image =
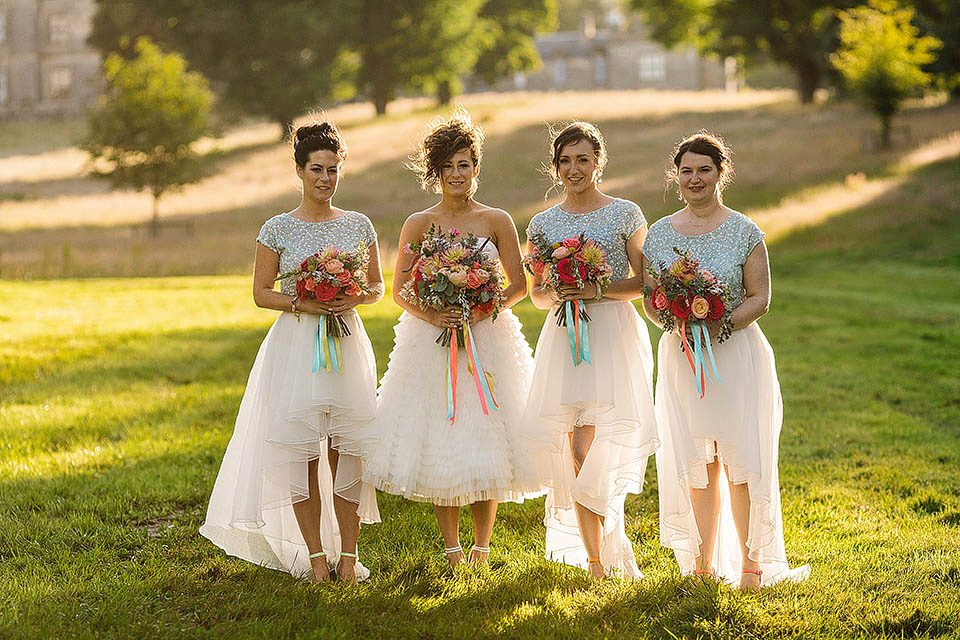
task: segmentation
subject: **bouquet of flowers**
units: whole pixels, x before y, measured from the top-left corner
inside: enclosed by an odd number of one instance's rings
[[[371,293],[366,281],[367,268],[369,259],[368,246],[362,245],[353,251],[345,251],[335,248],[326,248],[304,259],[299,268],[279,275],[276,280],[295,277],[297,295],[301,300],[316,299],[320,301],[330,301],[338,295],[357,296],[363,293]],[[341,337],[350,335],[349,327],[339,314],[320,314],[315,338],[313,371],[318,372],[322,367],[327,371],[335,370],[342,373]]]
[[[473,376],[484,413],[499,409],[492,392],[493,387],[492,376],[485,372],[480,364],[469,321],[472,308],[492,313],[495,320],[503,301],[503,277],[498,263],[483,251],[488,239],[482,242],[472,234],[464,235],[454,228],[445,232],[438,226],[432,224],[419,243],[410,243],[403,249],[414,256],[410,269],[412,276],[401,288],[400,297],[422,309],[442,310],[451,306],[461,308],[463,322],[459,327],[444,329],[435,342],[449,350],[447,384],[448,417],[452,424],[455,419],[458,346],[467,348],[468,369]]]
[[[537,233],[530,236],[529,240],[532,246],[532,253],[524,257],[525,268],[532,274],[542,279],[544,286],[557,292],[562,285],[573,285],[581,289],[586,283],[595,283],[601,294],[610,284],[612,269],[607,263],[605,252],[597,243],[581,234],[550,244],[543,233]],[[585,323],[590,320],[584,300],[564,301],[555,312],[558,326],[566,326],[575,366],[584,361],[590,364],[589,337]]]
[[[717,342],[721,343],[731,336],[733,325],[728,304],[732,297],[726,284],[709,271],[701,268],[698,261],[690,256],[689,252],[673,247],[678,258],[668,267],[661,263],[659,270],[650,265],[648,271],[658,284],[655,288],[647,287],[645,294],[651,297],[651,303],[665,331],[671,331],[679,325],[683,348],[695,377],[700,397],[704,396],[706,379],[708,376],[704,350],[709,358],[717,381],[721,382],[714,358],[706,321],[721,322]],[[691,330],[694,344],[691,350],[686,336],[688,324]]]

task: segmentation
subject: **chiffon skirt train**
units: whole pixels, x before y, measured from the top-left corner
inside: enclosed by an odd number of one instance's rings
[[[341,551],[339,529],[333,506],[334,493],[348,500],[360,503],[361,454],[370,447],[371,435],[369,428],[375,414],[376,366],[372,347],[356,311],[341,314],[352,334],[341,338],[342,372],[312,371],[318,316],[303,313],[299,321],[289,312],[282,313],[271,327],[258,352],[247,383],[232,436],[219,471],[200,533],[227,553],[257,564],[303,577],[311,571],[308,554],[292,505],[308,497],[308,461],[317,459],[322,510],[321,523],[322,546],[332,567],[336,565]],[[340,454],[336,478],[331,475],[328,460],[328,444]],[[369,576],[369,570],[358,563],[357,574],[361,580]],[[376,513],[375,501],[367,512]]]
[[[698,397],[694,377],[676,334],[663,334],[658,345],[659,371],[656,392],[656,409],[663,444],[657,455],[661,543],[674,551],[683,575],[693,572],[701,540],[691,504],[690,489],[707,487],[707,465],[717,457],[726,465],[731,482],[748,485],[751,504],[748,541],[749,557],[760,564],[764,586],[786,579],[801,580],[809,575],[809,565],[790,570],[785,551],[780,502],[778,468],[778,443],[782,421],[782,404],[773,351],[756,322],[713,347],[721,382],[707,380],[705,398]],[[713,566],[718,576],[734,584],[739,584],[742,561],[740,543],[731,512],[728,485],[721,475],[721,514]]]
[[[482,500],[518,501],[543,491],[532,476],[524,475],[526,453],[520,445],[518,431],[532,371],[532,354],[514,314],[505,309],[494,322],[488,318],[471,326],[481,366],[493,377],[493,393],[500,409],[484,415],[472,373],[468,371],[466,350],[460,347],[457,364],[456,415],[453,425],[447,417],[447,388],[448,350],[435,342],[442,329],[405,312],[395,327],[395,344],[379,390],[377,419],[372,427],[378,438],[364,467],[365,496],[373,494],[372,487],[413,500],[444,506],[461,506]],[[374,517],[366,509],[367,499],[362,500],[361,513],[366,517]]]
[[[630,302],[606,300],[588,303],[588,326],[591,362],[574,366],[566,327],[558,326],[552,311],[548,313],[537,344],[535,361],[536,365],[524,423],[530,459],[541,482],[549,488],[545,504],[546,558],[587,569],[587,555],[581,538],[574,509],[574,501],[604,518],[600,560],[607,571],[631,578],[642,578],[624,524],[624,503],[627,494],[641,492],[647,459],[659,446],[652,394],[653,359],[647,328]],[[594,438],[579,473],[575,474],[570,441],[570,433],[582,424],[595,426]]]

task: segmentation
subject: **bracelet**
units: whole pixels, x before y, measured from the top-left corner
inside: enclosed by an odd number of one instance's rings
[[[298,296],[291,299],[291,310],[299,322],[301,311],[297,303],[300,301]]]
[[[599,282],[596,285],[596,291],[595,300],[600,301],[604,297],[605,289]]]

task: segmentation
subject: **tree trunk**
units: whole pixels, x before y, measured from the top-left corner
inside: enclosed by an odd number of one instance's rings
[[[160,196],[155,193],[153,195],[153,213],[151,223],[151,230],[150,232],[151,236],[156,237],[159,235],[159,202]]]
[[[808,104],[813,102],[815,91],[820,85],[822,71],[815,61],[805,58],[801,58],[793,61],[790,65],[796,76],[797,80],[797,90],[802,103]]]
[[[445,106],[449,105],[453,97],[453,92],[450,80],[442,80],[438,83],[436,95],[438,106]]]
[[[889,149],[891,145],[891,128],[892,117],[891,115],[881,114],[880,119],[881,126],[880,145],[880,149]]]
[[[382,83],[375,83],[373,89],[373,100],[377,116],[382,116],[386,114],[387,105],[390,100],[389,96],[390,92],[388,88]]]

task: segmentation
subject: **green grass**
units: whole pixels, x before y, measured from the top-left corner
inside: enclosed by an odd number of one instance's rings
[[[960,631],[960,379],[955,371],[960,342],[960,162],[954,158],[911,173],[901,188],[861,207],[770,243],[775,295],[771,312],[761,323],[775,349],[786,409],[779,460],[787,551],[792,564],[812,564],[811,579],[747,594],[681,580],[670,552],[658,546],[656,478],[651,460],[645,491],[629,499],[627,526],[646,580],[589,582],[582,571],[543,561],[542,500],[502,506],[495,530],[491,570],[448,575],[431,508],[382,495],[383,523],[361,532],[361,556],[373,571],[372,581],[357,588],[305,585],[284,574],[227,557],[197,533],[255,352],[275,314],[252,306],[249,276],[223,276],[0,282],[0,637],[367,637],[690,638],[959,637]],[[383,372],[397,310],[387,301],[362,312]],[[544,315],[525,302],[517,310],[532,342]],[[471,540],[466,510],[461,525],[465,543]]]

